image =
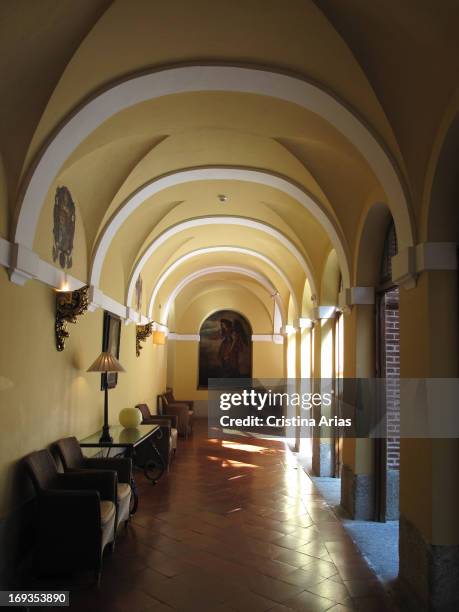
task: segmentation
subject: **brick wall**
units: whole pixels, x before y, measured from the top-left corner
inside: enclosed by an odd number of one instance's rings
[[[399,432],[400,422],[400,390],[399,386],[400,372],[400,360],[399,311],[398,307],[399,301],[399,289],[395,288],[385,294],[384,300],[385,338],[385,366],[386,389],[387,423],[387,469],[398,470],[400,462],[400,449],[399,438],[391,438],[390,435]]]

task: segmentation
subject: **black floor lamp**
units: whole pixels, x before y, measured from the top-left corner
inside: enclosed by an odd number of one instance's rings
[[[112,372],[125,372],[124,369],[116,358],[109,352],[102,352],[88,369],[87,372],[97,372],[106,374]],[[105,376],[104,395],[104,422],[102,430],[102,434],[99,441],[105,443],[109,443],[113,441],[109,431],[108,418],[108,389],[107,376]]]

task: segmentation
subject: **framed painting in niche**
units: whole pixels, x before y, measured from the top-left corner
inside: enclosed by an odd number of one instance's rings
[[[103,328],[102,351],[107,352],[111,352],[119,360],[120,346],[121,324],[121,318],[107,311],[104,311]],[[109,389],[116,387],[117,384],[118,374],[114,372],[110,373],[104,374],[101,375],[101,389],[105,389],[105,380]]]
[[[199,358],[198,389],[208,389],[208,378],[252,378],[252,330],[248,321],[240,313],[230,310],[220,310],[212,314],[205,320],[200,329]]]

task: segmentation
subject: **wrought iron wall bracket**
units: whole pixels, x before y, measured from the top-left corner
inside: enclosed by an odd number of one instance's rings
[[[74,291],[65,292],[59,291],[56,295],[56,310],[55,329],[56,349],[63,352],[65,345],[65,341],[69,336],[69,332],[67,328],[67,323],[76,323],[77,317],[85,313],[88,308],[88,295],[89,287],[85,286]]]
[[[153,329],[153,323],[151,322],[144,325],[136,325],[136,356],[139,357],[142,349],[141,342],[145,342],[148,337],[152,335]]]

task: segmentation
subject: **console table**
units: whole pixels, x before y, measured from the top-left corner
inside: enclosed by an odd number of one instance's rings
[[[156,437],[162,435],[161,430],[159,425],[156,424],[152,425],[139,425],[137,428],[127,429],[121,426],[116,426],[110,427],[110,434],[113,438],[112,442],[101,442],[100,438],[102,434],[101,430],[79,441],[81,448],[103,448],[108,449],[107,456],[109,456],[111,449],[124,449],[116,454],[121,454],[132,459],[133,466],[143,470],[146,477],[155,484],[164,472],[166,467],[162,457],[157,448],[155,442]],[[134,476],[131,481],[132,497],[131,514],[135,514],[138,506],[138,494]],[[146,444],[150,452],[149,453],[139,452]],[[140,454],[144,455],[143,460],[137,456]]]

